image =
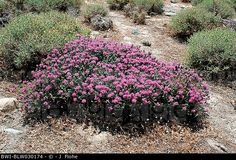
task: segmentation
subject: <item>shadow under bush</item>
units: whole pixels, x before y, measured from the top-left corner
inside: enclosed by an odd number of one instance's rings
[[[26,116],[39,120],[46,119],[48,115],[59,117],[63,115],[67,115],[73,117],[81,122],[91,122],[102,130],[109,130],[114,132],[127,131],[145,131],[146,127],[156,122],[168,122],[173,121],[179,123],[190,123],[199,122],[206,114],[206,101],[208,97],[208,89],[206,84],[194,71],[177,64],[169,64],[157,61],[154,57],[141,51],[137,46],[121,44],[114,42],[108,42],[102,39],[91,39],[79,35],[78,39],[66,44],[62,50],[54,49],[42,62],[33,73],[34,80],[30,82],[25,82],[25,86],[22,90],[22,94],[20,98],[24,105],[22,108]]]

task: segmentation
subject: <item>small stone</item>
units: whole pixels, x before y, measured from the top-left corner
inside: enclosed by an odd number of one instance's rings
[[[151,45],[152,44],[148,41],[144,41],[141,43],[145,46],[146,46],[150,47]]]
[[[5,128],[4,131],[11,134],[19,134],[23,133],[23,131],[11,128]]]
[[[18,107],[19,104],[17,99],[15,98],[1,98],[0,101],[0,112],[10,112],[14,110]]]
[[[163,13],[167,16],[175,16],[177,14],[174,12],[165,12]]]
[[[138,29],[134,29],[132,32],[133,35],[139,35],[140,33],[140,31]]]

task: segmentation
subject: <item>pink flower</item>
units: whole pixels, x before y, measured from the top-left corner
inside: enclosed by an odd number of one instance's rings
[[[82,102],[84,104],[87,102],[86,99],[82,99],[81,103]]]
[[[110,93],[110,95],[109,93],[107,97],[110,98],[114,96],[114,93]]]
[[[67,79],[63,80],[62,84],[67,84],[67,80],[65,80]]]
[[[72,97],[76,97],[77,95],[74,91],[72,94]]]
[[[69,84],[72,88],[74,86],[74,82],[71,81]]]
[[[52,87],[53,86],[50,85],[46,86],[45,91],[48,92]]]
[[[63,94],[63,90],[59,90],[58,93],[59,95]]]
[[[73,102],[77,102],[78,99],[77,98],[73,98]]]
[[[137,100],[136,99],[132,99],[131,101],[133,104],[137,103]]]

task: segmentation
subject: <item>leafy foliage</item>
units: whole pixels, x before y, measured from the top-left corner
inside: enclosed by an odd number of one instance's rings
[[[99,4],[90,4],[85,7],[84,8],[82,11],[82,13],[86,22],[90,22],[92,17],[96,16],[97,15],[104,16],[102,17],[106,16],[108,11],[107,11],[105,7]]]
[[[233,30],[227,29],[218,28],[213,30],[197,33],[189,39],[188,50],[188,63],[190,67],[196,68],[201,71],[207,73],[207,75],[212,75],[210,76],[217,75],[214,77],[209,77],[213,80],[222,79],[235,80],[236,78],[235,74],[236,68],[236,32],[232,31]]]
[[[124,6],[128,4],[130,1],[131,0],[107,0],[107,2],[109,6],[110,9],[115,10],[123,10]]]
[[[40,62],[41,58],[47,54],[51,49],[55,47],[59,47],[65,43],[74,39],[76,34],[79,33],[88,34],[88,30],[82,29],[80,23],[76,19],[65,14],[53,11],[52,12],[44,13],[38,15],[29,13],[18,17],[15,17],[6,27],[1,30],[0,41],[0,53],[4,55],[6,62],[10,68],[20,69],[29,67],[34,66]]]
[[[225,1],[219,0],[203,0],[197,7],[203,8],[210,12],[214,13],[216,16],[220,16],[220,17],[225,19],[227,18],[231,18],[235,15],[235,11],[231,3],[228,3],[231,1],[223,0]]]
[[[196,6],[198,4],[202,2],[204,0],[191,0],[192,5]]]
[[[7,2],[4,0],[0,0],[0,14],[6,10],[8,6]]]
[[[25,2],[24,2],[26,6],[30,8],[31,10],[42,11],[53,9],[55,10],[56,9],[61,10],[65,10],[69,7],[72,6],[76,8],[80,8],[81,4],[82,4],[82,0],[39,0],[41,1],[37,0],[25,0]]]
[[[206,29],[211,29],[221,25],[221,23],[220,18],[215,16],[214,14],[207,11],[203,9],[197,8],[188,8],[190,9],[185,9],[179,12],[176,16],[172,18],[170,26],[175,36],[184,37],[188,37],[192,35],[193,33]]]
[[[163,12],[163,8],[164,4],[163,5],[163,0],[132,0],[132,4],[133,3],[140,8],[145,10],[149,15],[152,14],[161,14]]]

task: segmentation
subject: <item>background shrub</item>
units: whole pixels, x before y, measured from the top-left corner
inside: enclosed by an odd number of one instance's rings
[[[67,10],[69,7],[73,7],[78,10],[83,2],[83,0],[9,0],[9,3],[17,9],[16,12],[20,12],[22,11],[27,12],[31,11],[36,12],[44,12],[52,10],[67,11]]]
[[[211,80],[224,79],[232,80],[236,80],[236,32],[229,29],[218,28],[213,30],[197,33],[189,39],[188,50],[188,63],[190,67],[196,68],[206,74],[209,75]]]
[[[203,1],[204,0],[191,0],[192,5],[195,6]]]
[[[146,12],[145,12],[141,10],[137,10],[132,12],[132,16],[131,17],[134,23],[139,24],[145,24],[146,17],[145,19],[146,15]]]
[[[5,11],[7,10],[8,6],[7,2],[4,0],[0,0],[0,14]]]
[[[159,14],[163,13],[163,9],[164,3],[163,5],[163,0],[132,0],[132,4],[133,3],[140,8],[145,10],[149,15],[152,14]]]
[[[235,10],[236,12],[236,0],[229,0],[229,2],[233,7]]]
[[[235,11],[231,3],[228,2],[230,1],[224,0],[203,0],[198,6],[198,7],[203,8],[209,11],[210,12],[214,13],[217,16],[219,16],[224,19],[231,18],[235,15]]]
[[[107,15],[108,12],[105,7],[99,4],[90,4],[86,6],[85,6],[83,10],[82,11],[82,15],[83,15],[86,22],[90,22],[92,17],[97,16],[95,15],[99,15],[103,17]]]
[[[97,124],[105,124],[117,127],[130,123],[139,123],[163,119],[163,121],[173,120],[175,114],[180,120],[182,116],[184,122],[191,122],[199,118],[205,114],[205,103],[208,93],[206,85],[196,73],[177,64],[168,64],[160,62],[150,55],[143,52],[138,48],[131,45],[126,45],[113,42],[108,42],[101,39],[92,39],[81,36],[76,40],[65,45],[63,50],[54,49],[41,63],[33,74],[34,80],[26,85],[22,90],[22,100],[24,104],[23,110],[27,113],[38,112],[46,112],[56,108],[61,110],[68,114],[74,109],[83,110],[75,113],[76,118],[92,119],[95,117],[100,120]]]
[[[53,9],[57,9],[60,10],[65,11],[69,8],[67,7],[72,7],[77,8],[79,9],[82,3],[82,0],[39,0],[41,1],[37,0],[25,0],[25,5],[31,9],[31,10],[42,11]]]
[[[43,13],[38,15],[29,13],[29,14],[22,15],[13,19],[6,27],[1,30],[0,41],[0,54],[3,54],[6,62],[10,68],[19,69],[26,69],[29,67],[34,67],[40,62],[41,58],[47,54],[52,48],[56,47],[60,47],[65,43],[75,38],[76,33],[88,34],[88,30],[82,29],[80,23],[76,19],[65,14],[54,11],[51,12]]]
[[[130,1],[131,0],[107,0],[107,2],[109,6],[110,9],[113,10],[123,10],[124,6],[128,4]]]
[[[190,9],[185,9],[181,11],[175,16],[171,19],[170,26],[175,36],[184,37],[188,37],[192,35],[193,33],[206,29],[211,29],[221,25],[221,22],[219,17],[214,16],[214,14],[207,11],[203,9],[197,8],[188,8]]]

